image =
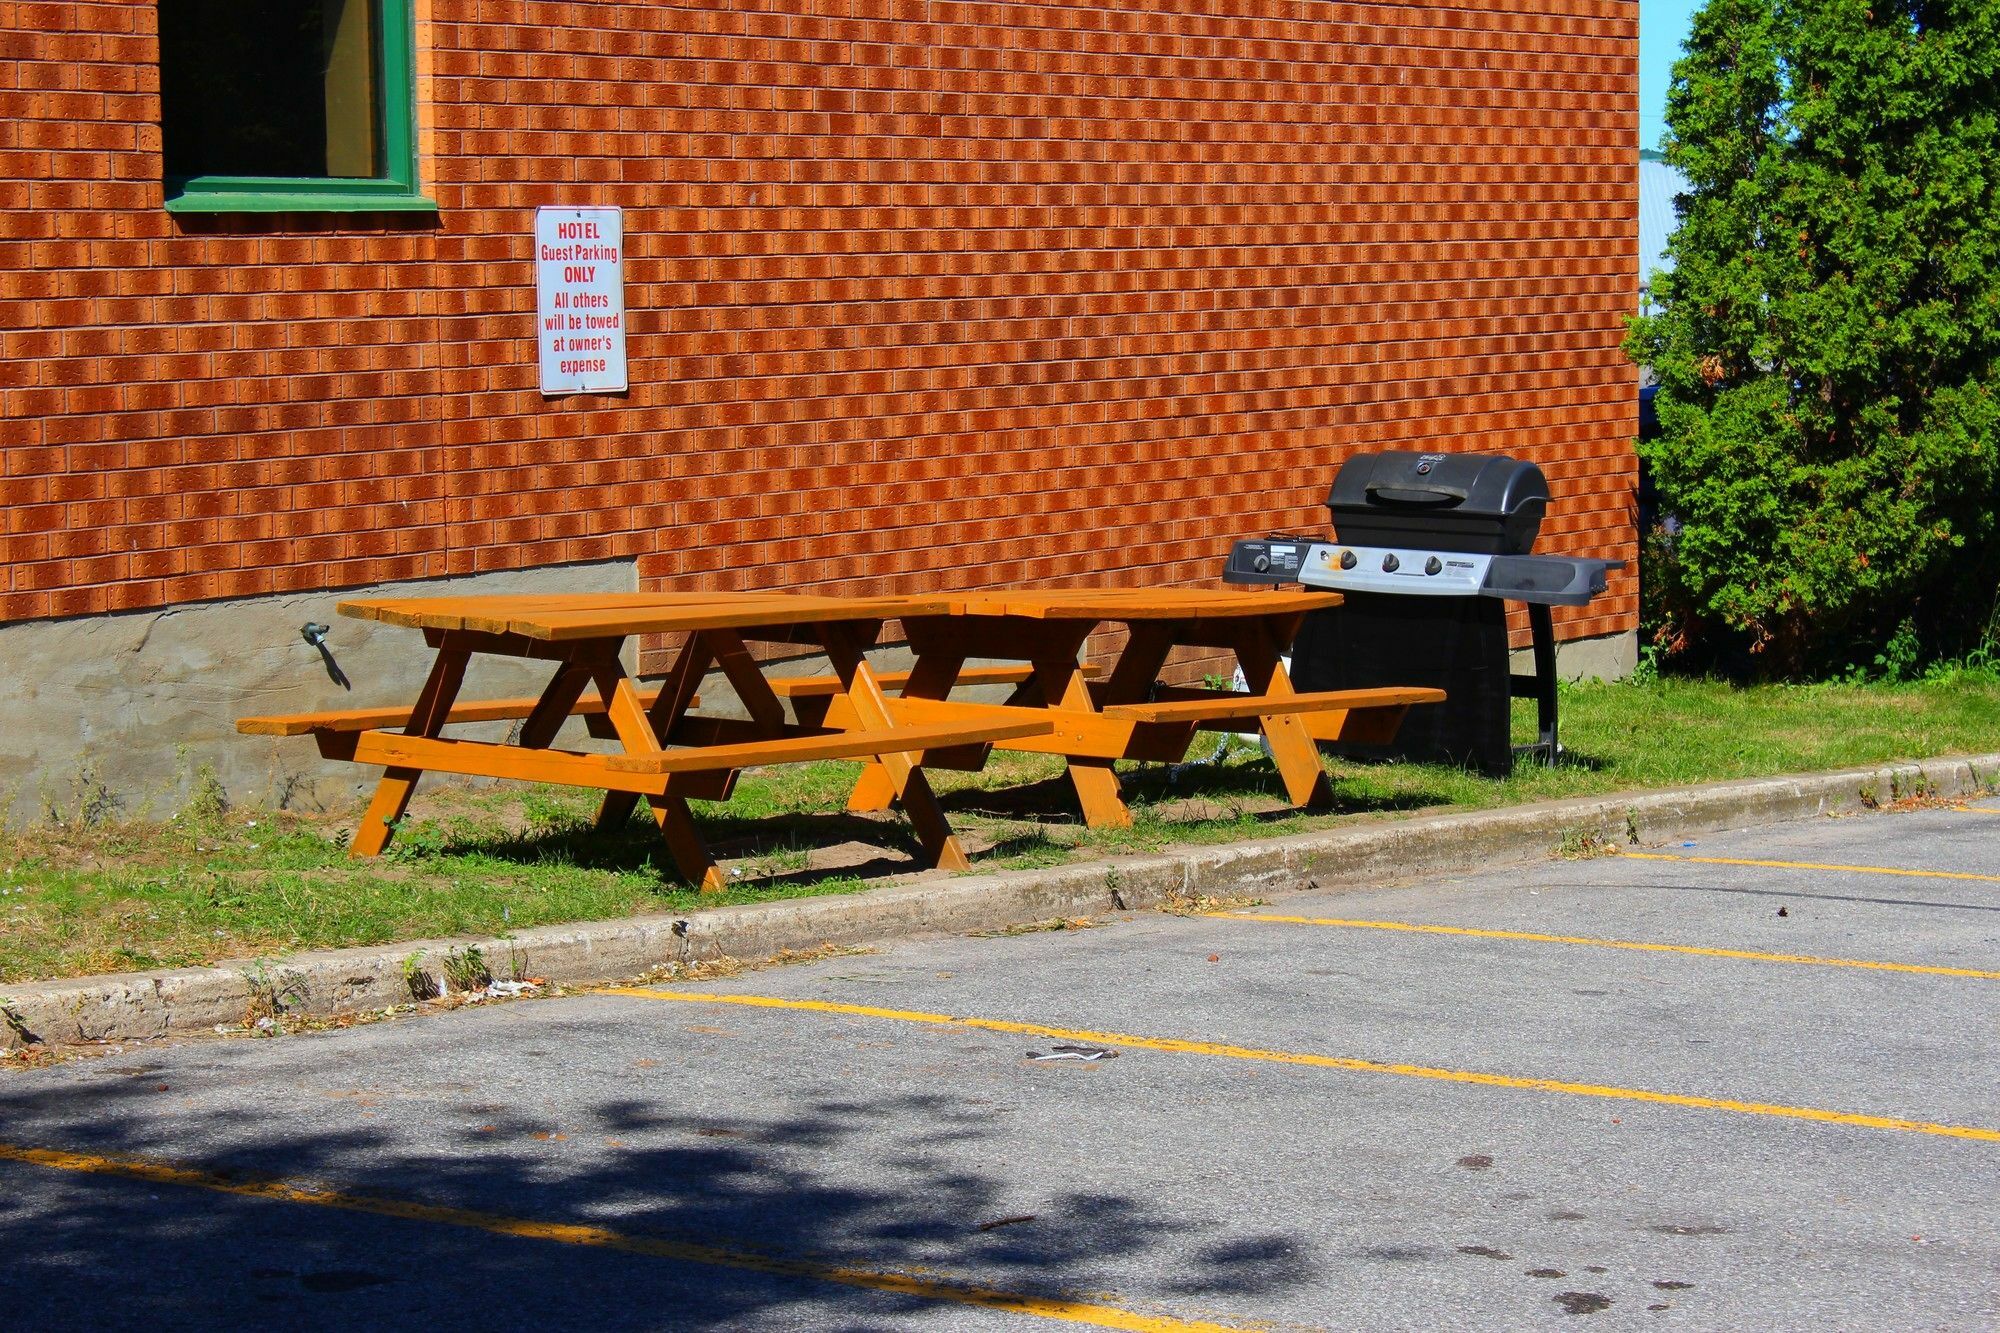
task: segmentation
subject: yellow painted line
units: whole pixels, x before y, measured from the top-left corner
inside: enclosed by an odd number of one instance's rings
[[[686,992],[641,988],[611,988],[597,993],[695,1004],[718,1004],[874,1018],[938,1026],[994,1031],[1088,1044],[1400,1076],[1419,1079],[1692,1108],[2000,1143],[2000,1129],[1946,1124],[1900,1118],[1538,1078],[1516,1076],[1180,1039],[1062,1028],[1029,1023],[770,996]]]
[[[2000,815],[2000,807],[1983,807],[1968,805],[1959,805],[1948,807],[1955,812],[1968,813],[1975,813],[1993,815]]]
[[[1742,858],[1708,857],[1622,851],[1617,856],[1628,859],[1707,864],[1871,874],[1903,877],[1988,882],[2000,882],[2000,875],[1890,867],[1798,862]]]
[[[1869,960],[1772,953],[1713,947],[1672,944],[1406,922],[1274,915],[1259,913],[1209,913],[1219,919],[1481,938],[1689,955],[1782,964],[1851,968],[2000,981],[2000,971]]]
[[[0,1143],[0,1159],[58,1170],[199,1189],[253,1198],[469,1229],[514,1238],[607,1249],[637,1255],[832,1284],[1073,1323],[1148,1333],[1238,1333],[1233,1326],[1159,1316],[1096,1303],[1031,1296],[953,1281],[802,1259],[762,1255],[696,1243],[634,1236],[597,1226],[540,1221],[401,1199],[314,1188],[279,1179],[235,1177],[136,1156],[84,1154]]]

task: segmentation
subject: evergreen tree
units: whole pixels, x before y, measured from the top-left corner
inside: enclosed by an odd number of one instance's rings
[[[1634,322],[1626,350],[1656,372],[1662,437],[1641,449],[1671,516],[1666,594],[1695,632],[1720,626],[1743,632],[1772,675],[1837,666],[1919,631],[1936,647],[1960,649],[1947,636],[1986,619],[2000,569],[1996,485],[2000,480],[2000,0],[1708,0],[1673,71],[1665,156],[1689,181],[1669,250],[1675,268],[1653,285],[1655,312]]]

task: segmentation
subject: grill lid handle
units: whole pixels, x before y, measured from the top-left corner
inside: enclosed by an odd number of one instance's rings
[[[1422,489],[1371,482],[1365,486],[1365,493],[1370,497],[1377,497],[1394,503],[1441,506],[1462,503],[1469,499],[1469,488],[1438,483]]]

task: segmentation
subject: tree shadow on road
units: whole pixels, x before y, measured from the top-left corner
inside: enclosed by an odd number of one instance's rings
[[[223,1181],[285,1181],[338,1194],[300,1202],[234,1195],[213,1186],[53,1168],[0,1157],[0,1326],[206,1328],[225,1320],[297,1318],[442,1327],[737,1328],[914,1327],[963,1307],[918,1295],[840,1285],[786,1268],[795,1261],[956,1281],[1052,1299],[1103,1289],[1140,1264],[1174,1275],[1154,1289],[1193,1299],[1276,1291],[1304,1280],[1307,1262],[1296,1238],[1190,1218],[1157,1199],[1094,1188],[1051,1191],[981,1099],[958,1093],[875,1092],[776,1066],[758,1070],[760,1099],[725,1116],[688,1109],[673,1090],[704,1071],[677,1066],[670,1047],[633,1095],[580,1101],[566,1095],[560,1070],[583,1026],[497,1023],[515,1044],[476,1068],[412,1066],[406,1045],[394,1077],[379,1077],[360,1033],[180,1048],[163,1057],[132,1054],[0,1080],[0,1144],[169,1163]],[[707,1245],[743,1257],[742,1264],[693,1262],[659,1245]],[[389,1217],[395,1205],[340,1206],[340,1199],[405,1201],[463,1214]],[[499,1087],[485,1071],[501,1059],[542,1077]],[[634,1243],[578,1243],[573,1227],[600,1228]]]

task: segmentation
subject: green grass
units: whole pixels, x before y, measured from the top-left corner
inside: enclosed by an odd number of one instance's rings
[[[899,816],[850,816],[841,808],[857,765],[832,762],[745,774],[728,805],[696,805],[705,835],[733,873],[723,895],[697,896],[675,877],[643,817],[610,836],[592,830],[593,797],[560,789],[443,789],[421,798],[385,857],[360,863],[346,857],[347,822],[224,807],[214,799],[169,824],[45,824],[0,836],[0,982],[180,965],[433,936],[495,934],[545,924],[857,890],[913,868],[907,828]],[[1124,773],[1136,822],[1127,830],[1090,831],[1077,822],[1058,759],[999,754],[981,775],[934,773],[934,780],[980,869],[1043,866],[1123,852],[1269,836],[1420,809],[1483,807],[2000,748],[2000,676],[1961,672],[1914,684],[1735,687],[1708,681],[1589,684],[1564,689],[1561,720],[1570,762],[1494,780],[1443,767],[1329,762],[1337,803],[1330,813],[1284,811],[1276,773],[1255,749],[1237,749],[1218,764],[1137,767]],[[1529,705],[1519,704],[1516,732],[1525,739]]]

